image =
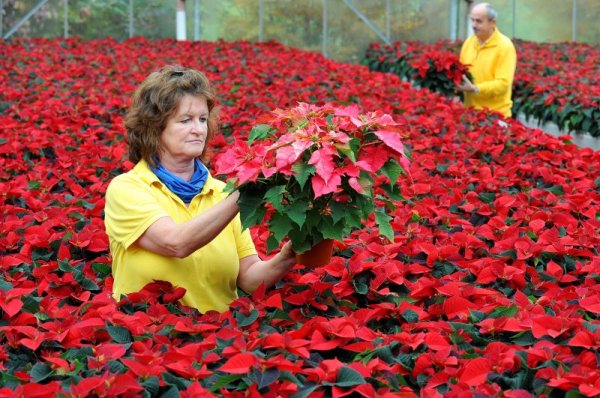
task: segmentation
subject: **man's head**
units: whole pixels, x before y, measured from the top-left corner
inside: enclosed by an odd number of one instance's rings
[[[485,41],[492,35],[496,27],[497,11],[488,3],[481,3],[476,5],[471,9],[470,18],[474,33],[482,43]]]

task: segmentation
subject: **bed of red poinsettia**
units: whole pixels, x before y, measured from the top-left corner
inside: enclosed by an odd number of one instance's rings
[[[600,346],[600,154],[509,121],[507,129],[499,126],[492,116],[470,110],[424,90],[418,91],[391,74],[371,72],[364,66],[342,64],[273,43],[182,43],[136,39],[120,43],[108,39],[89,42],[70,40],[1,42],[0,54],[0,397],[27,396],[212,396],[418,396],[429,397],[474,395],[515,397],[600,394],[600,370],[597,353]],[[331,264],[317,269],[295,268],[278,286],[236,300],[228,312],[201,314],[176,304],[182,290],[159,282],[117,304],[111,297],[110,259],[102,222],[105,189],[110,178],[128,169],[122,119],[131,91],[148,73],[167,62],[203,69],[215,83],[221,108],[223,134],[213,141],[213,165],[226,144],[245,139],[259,116],[273,109],[294,106],[298,102],[356,104],[363,110],[387,113],[403,126],[412,157],[410,172],[413,182],[406,181],[392,216],[393,242],[379,236],[373,220],[336,245]],[[266,241],[264,227],[251,230],[259,244]]]

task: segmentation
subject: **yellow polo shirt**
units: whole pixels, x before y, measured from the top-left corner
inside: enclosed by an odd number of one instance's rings
[[[113,296],[118,299],[121,295],[141,290],[146,284],[155,280],[169,281],[175,286],[186,288],[187,292],[181,300],[183,304],[196,308],[202,312],[213,310],[221,312],[226,311],[233,300],[237,298],[237,281],[240,259],[255,254],[256,250],[248,229],[242,230],[239,215],[212,241],[185,258],[166,257],[141,248],[134,244],[150,225],[162,217],[169,216],[177,223],[182,223],[210,208],[227,196],[223,191],[225,184],[209,176],[201,193],[194,197],[188,206],[165,186],[160,181],[150,169],[146,162],[142,160],[132,170],[113,179],[107,188],[105,211],[105,226],[110,244],[110,250],[113,258],[112,271],[114,279]]]
[[[473,78],[473,83],[478,87],[479,93],[464,92],[465,105],[478,109],[487,108],[501,113],[506,117],[511,117],[512,99],[512,89],[517,59],[515,47],[510,39],[503,35],[497,28],[487,41],[480,45],[477,37],[473,35],[463,42],[460,55],[460,62],[469,66],[469,70]]]

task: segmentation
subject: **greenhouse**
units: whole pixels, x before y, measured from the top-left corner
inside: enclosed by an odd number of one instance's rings
[[[0,0],[0,397],[464,397],[600,397],[600,13],[599,0],[280,0]]]

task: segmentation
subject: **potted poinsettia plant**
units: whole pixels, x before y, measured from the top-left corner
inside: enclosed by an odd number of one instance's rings
[[[245,228],[266,222],[270,234],[266,243],[269,251],[279,246],[284,237],[290,238],[295,253],[302,253],[324,241],[340,240],[354,229],[363,228],[366,220],[373,216],[381,235],[393,240],[389,213],[394,201],[401,199],[398,177],[408,171],[409,160],[402,142],[400,127],[390,116],[378,112],[360,113],[357,106],[338,107],[328,104],[320,106],[300,102],[296,107],[276,110],[258,119],[247,141],[238,140],[218,157],[215,171],[229,180],[230,188],[240,190],[239,204],[242,223]]]

